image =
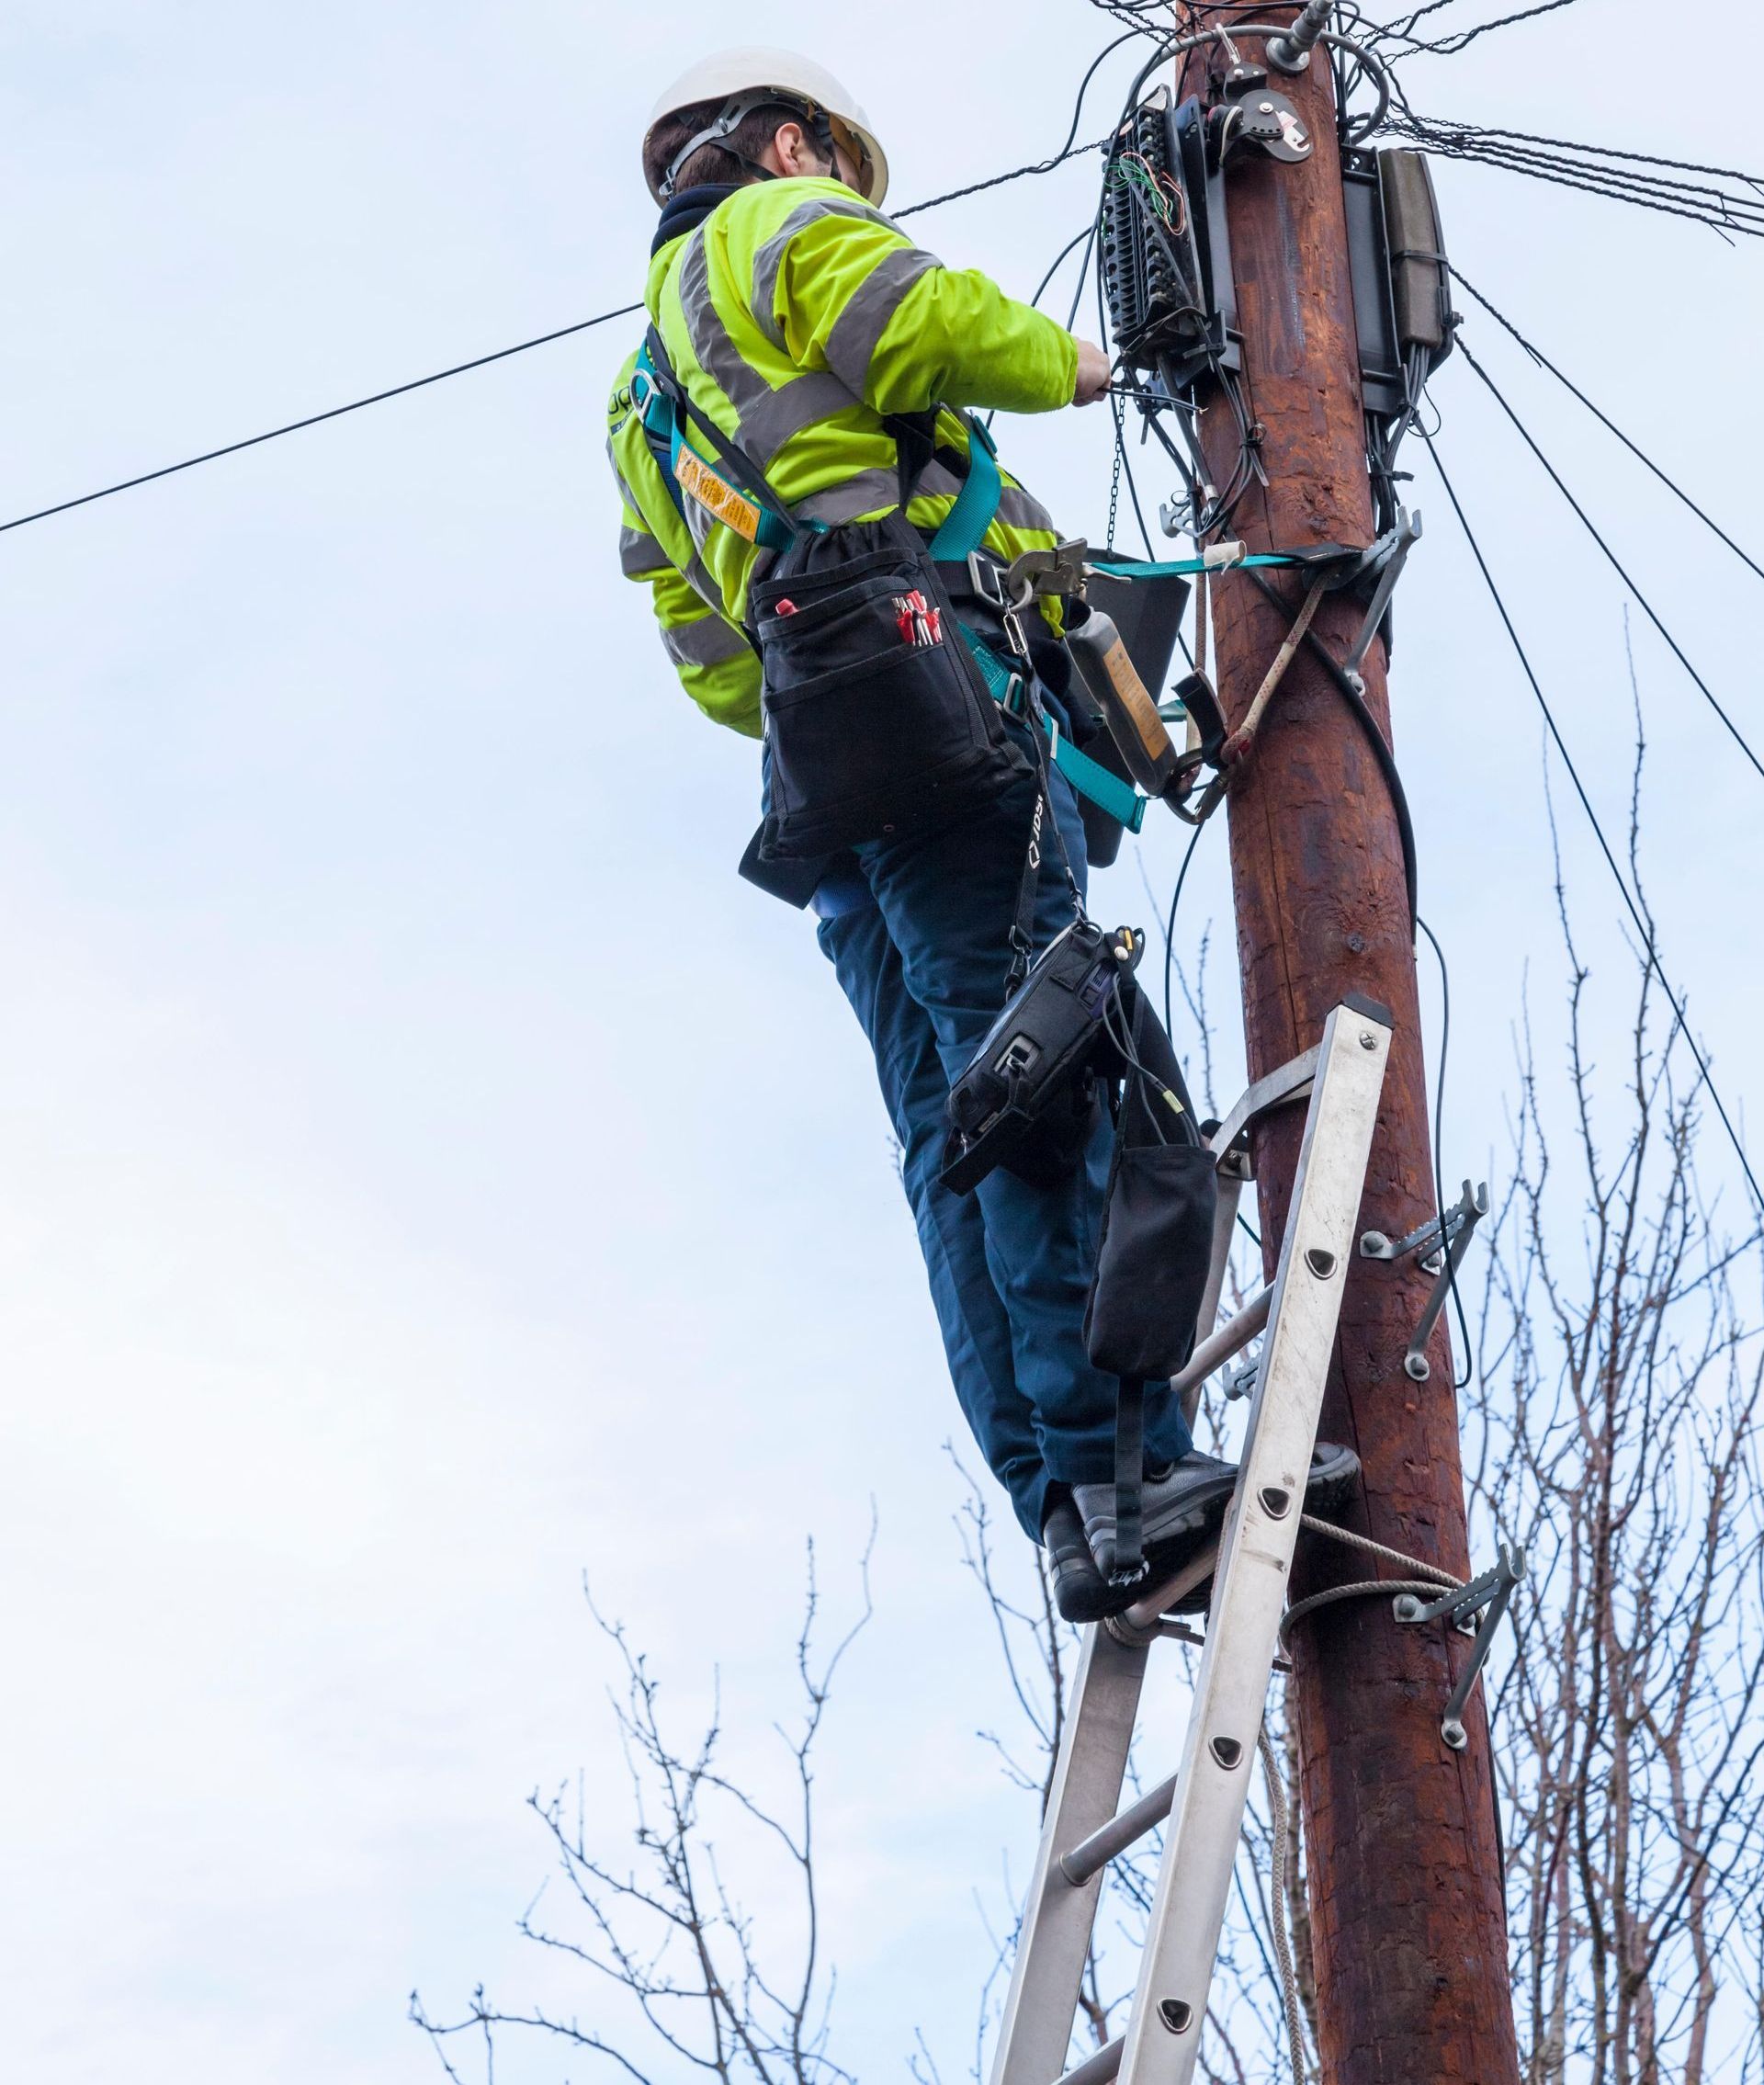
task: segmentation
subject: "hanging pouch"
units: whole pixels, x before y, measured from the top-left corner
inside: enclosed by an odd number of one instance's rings
[[[1097,1263],[1083,1323],[1089,1355],[1098,1367],[1131,1382],[1167,1379],[1182,1368],[1192,1351],[1210,1261],[1216,1199],[1214,1156],[1201,1144],[1174,1052],[1142,992],[1129,982],[1124,986],[1134,1054],[1146,1071],[1131,1071],[1118,1123]],[[1178,1116],[1159,1089],[1173,1091],[1183,1105]]]
[[[750,611],[763,662],[764,727],[771,755],[771,794],[761,858],[791,860],[945,822],[998,793],[1027,763],[1006,737],[1001,714],[979,674],[922,538],[899,510],[879,520],[800,536],[751,590]]]
[[[1192,1349],[1209,1263],[1216,1191],[1213,1156],[1196,1144],[1125,1147],[1116,1143],[1097,1263],[1083,1329],[1091,1361],[1105,1372],[1139,1380],[1167,1379],[1182,1369]]]

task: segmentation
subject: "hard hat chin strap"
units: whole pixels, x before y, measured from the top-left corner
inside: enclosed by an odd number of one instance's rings
[[[760,179],[778,178],[773,170],[729,147],[726,141],[754,110],[775,106],[803,118],[828,162],[836,169],[838,164],[835,139],[827,114],[809,100],[773,88],[760,88],[734,96],[725,102],[715,120],[686,142],[672,159],[661,184],[663,201],[673,197],[680,171],[698,151],[708,145],[718,145],[753,177]]]

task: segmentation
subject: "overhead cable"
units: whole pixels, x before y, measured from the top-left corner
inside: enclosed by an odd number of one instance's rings
[[[1502,326],[1531,358],[1553,376],[1699,520],[1758,576],[1764,580],[1764,566],[1760,564],[1584,392],[1450,261],[1445,263],[1455,280]]]
[[[1627,911],[1642,940],[1647,965],[1657,978],[1675,1015],[1676,1031],[1682,1033],[1759,1210],[1764,1212],[1764,1196],[1747,1153],[1688,1021],[1682,1002],[1668,977],[1658,955],[1654,929],[1641,910],[1619,866],[1499,590],[1440,456],[1433,436],[1422,426],[1420,432],[1541,712]]]
[[[1388,118],[1387,130],[1442,157],[1479,162],[1532,177],[1706,224],[1725,235],[1764,236],[1764,194],[1757,177],[1739,170],[1674,161],[1660,156],[1422,116],[1406,105]],[[1686,176],[1709,176],[1711,180],[1687,180]]]
[[[1764,765],[1730,716],[1704,681],[1619,559],[1490,377],[1460,337],[1457,349],[1496,401],[1686,672],[1755,770],[1764,778]]]
[[[636,301],[322,411],[2,522],[0,533],[6,533],[340,417],[643,311],[643,304]],[[1102,149],[1105,140],[1074,149],[1069,142],[1056,155],[921,202],[892,214],[899,218],[908,217],[1025,176],[1046,172],[1070,159]]]
[[[1412,32],[1416,21],[1454,4],[1456,0],[1433,0],[1413,12],[1404,23],[1380,30],[1368,25],[1362,31],[1374,43],[1399,42],[1405,47],[1397,56],[1420,54],[1455,55],[1482,36],[1577,4],[1575,0],[1536,0],[1534,5],[1440,38],[1416,38]]]
[[[888,214],[896,220],[903,219],[945,204],[984,192],[1021,178],[1046,173],[1071,160],[1102,149],[1111,141],[1099,139],[1081,146],[1066,145],[1059,153],[1042,160],[1023,164],[1005,172],[926,199]]]
[[[643,310],[640,302],[614,310],[311,415],[1,523],[1,534],[139,486],[163,479],[282,436],[357,411]]]

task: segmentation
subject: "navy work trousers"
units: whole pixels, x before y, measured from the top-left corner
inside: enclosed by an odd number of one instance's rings
[[[955,1388],[973,1433],[1032,1540],[1039,1538],[1047,1485],[1111,1480],[1117,1381],[1089,1362],[1081,1330],[1100,1227],[1113,1133],[1103,1120],[1082,1163],[1062,1185],[1038,1189],[998,1169],[969,1196],[956,1196],[939,1183],[949,1092],[1003,1003],[1011,928],[1025,859],[1037,783],[1025,774],[991,804],[941,831],[858,847],[855,866],[834,872],[816,893],[820,941],[872,1045],[884,1100],[901,1148],[903,1184],[915,1218]],[[1187,1454],[1192,1441],[1178,1401],[1157,1385],[1147,1392],[1147,1460],[1160,1464]],[[1037,949],[1072,921],[1071,898],[1055,849],[1045,845],[1035,920]],[[1081,890],[1087,871],[1083,832],[1073,791],[1054,774],[1051,805]]]

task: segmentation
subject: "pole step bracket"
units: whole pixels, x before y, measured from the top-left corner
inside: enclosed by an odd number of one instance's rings
[[[1523,1546],[1499,1544],[1497,1563],[1463,1587],[1448,1590],[1436,1600],[1425,1601],[1412,1592],[1398,1593],[1392,1602],[1396,1622],[1411,1626],[1442,1620],[1474,1639],[1472,1650],[1448,1701],[1441,1725],[1442,1738],[1450,1749],[1462,1752],[1469,1741],[1462,1714],[1487,1660],[1497,1630],[1527,1571]]]
[[[1436,1277],[1429,1300],[1410,1339],[1404,1359],[1404,1371],[1414,1382],[1427,1382],[1432,1370],[1424,1352],[1476,1226],[1489,1211],[1488,1187],[1485,1182],[1474,1190],[1466,1179],[1460,1200],[1448,1211],[1395,1241],[1375,1229],[1365,1231],[1360,1239],[1360,1254],[1366,1258],[1394,1263],[1413,1254],[1421,1270]]]

